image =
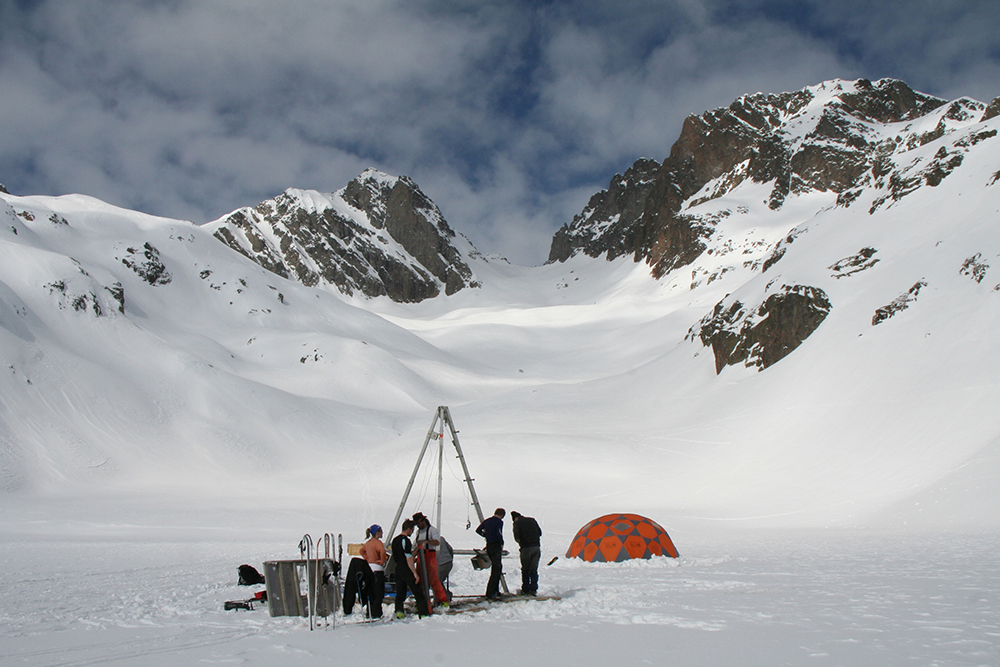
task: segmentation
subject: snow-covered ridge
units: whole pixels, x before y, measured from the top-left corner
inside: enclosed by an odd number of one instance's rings
[[[469,262],[481,258],[465,237],[454,234],[437,208],[409,178],[392,176],[368,169],[346,187],[332,194],[290,189],[274,199],[235,212],[205,226],[218,238],[275,274],[300,281],[307,286],[328,286],[349,296],[357,293],[366,297],[387,296],[397,301],[414,302],[478,285]]]
[[[708,248],[704,240],[711,231],[686,212],[738,188],[747,181],[768,184],[767,203],[773,211],[782,208],[790,197],[801,197],[813,192],[832,192],[856,198],[858,189],[873,186],[890,158],[984,121],[992,113],[985,104],[964,97],[951,103],[913,91],[901,81],[886,79],[874,82],[833,80],[795,92],[775,94],[758,93],[740,97],[728,107],[689,117],[668,158],[661,164],[643,157],[623,175],[615,175],[608,189],[594,196],[582,213],[555,235],[549,261],[562,261],[578,253],[611,259],[625,254],[648,263],[657,277],[692,262]]]
[[[842,135],[816,133],[825,115],[800,134],[824,149],[862,138],[874,157],[845,189],[791,188],[778,207],[771,206],[778,176],[763,180],[762,157],[745,157],[672,204],[670,217],[693,236],[657,239],[656,249],[699,248],[688,263],[665,266],[658,277],[632,254],[574,257],[537,268],[482,261],[405,180],[370,174],[336,193],[293,190],[207,227],[145,216],[81,197],[18,197],[0,193],[0,455],[4,504],[43,499],[121,496],[127,506],[178,501],[263,504],[277,509],[325,506],[334,495],[361,521],[386,522],[437,405],[450,405],[485,503],[545,508],[547,524],[570,534],[594,515],[623,508],[653,516],[663,523],[765,525],[995,525],[996,489],[1000,487],[996,330],[1000,324],[998,122],[970,101],[882,125],[855,117]],[[618,231],[656,192],[663,165],[646,159],[596,202],[590,221]],[[392,261],[446,293],[417,302],[347,295],[321,277],[330,266],[359,282],[385,278]],[[397,204],[414,230],[434,230],[433,256],[445,258],[453,247],[475,274],[465,279],[457,262],[440,278],[391,227]],[[478,283],[447,293],[448,275]],[[218,240],[222,229],[229,230],[240,251]],[[616,200],[618,218],[595,215]],[[391,262],[370,262],[369,247]]]

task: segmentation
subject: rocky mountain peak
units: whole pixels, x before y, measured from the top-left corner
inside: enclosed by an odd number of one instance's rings
[[[479,255],[468,240],[455,234],[439,210],[410,178],[391,176],[369,168],[337,193],[325,194],[313,191],[289,190],[274,199],[235,212],[211,224],[216,237],[269,270],[307,285],[328,284],[349,295],[359,293],[369,297],[386,296],[398,302],[415,302],[479,285],[468,262]]]
[[[548,261],[563,261],[579,253],[611,260],[626,254],[649,265],[655,279],[669,277],[674,288],[686,279],[677,269],[689,269],[691,290],[731,272],[766,272],[781,260],[788,247],[803,230],[802,223],[823,211],[864,201],[869,216],[923,187],[938,187],[979,143],[997,136],[997,129],[978,125],[1000,114],[1000,99],[987,105],[965,97],[949,102],[914,90],[901,81],[890,79],[829,81],[791,93],[743,95],[728,106],[688,117],[666,160],[642,159],[591,198],[584,210],[554,235]],[[765,369],[793,350],[820,325],[834,305],[821,287],[780,275],[768,281],[766,293],[723,299],[689,334],[714,351],[717,372],[734,363]],[[761,205],[789,223],[779,237],[767,238],[758,231],[738,240],[727,235],[722,222]],[[867,268],[876,249],[867,246],[856,261]],[[791,215],[779,211],[794,199],[797,212]],[[922,148],[937,141],[933,151]]]
[[[1000,115],[1000,97],[997,97],[988,104],[982,118],[983,121],[989,120]]]
[[[854,82],[835,80],[794,92],[744,95],[726,107],[687,117],[668,157],[661,164],[645,158],[635,163],[625,176],[615,175],[608,189],[594,196],[582,213],[555,234],[548,261],[562,261],[578,253],[611,259],[628,253],[648,263],[657,277],[690,263],[704,251],[709,227],[681,211],[724,194],[746,181],[772,184],[769,200],[771,209],[780,209],[788,195],[816,190],[840,193],[853,186],[885,150],[875,126],[916,120],[945,105],[947,101],[917,92],[899,80],[886,79],[874,82],[862,79]],[[958,101],[951,118],[962,120],[971,112],[981,116],[986,107],[972,109]],[[942,116],[942,133],[948,120]],[[930,134],[917,140],[930,140]]]
[[[852,83],[846,82],[837,82],[844,90],[835,96],[837,101],[831,105],[844,111],[856,118],[873,122],[888,123],[911,120],[923,116],[944,104],[945,100],[914,91],[904,82],[893,79],[883,79],[873,83],[865,79],[860,79]]]
[[[448,227],[436,205],[421,191],[415,182],[405,176],[395,177],[373,169],[367,169],[337,193],[350,206],[366,213],[372,225],[379,229],[384,229],[387,223],[391,224],[401,217],[408,218],[412,212],[421,211],[424,218],[432,222],[441,232],[450,237],[454,236],[454,232]]]

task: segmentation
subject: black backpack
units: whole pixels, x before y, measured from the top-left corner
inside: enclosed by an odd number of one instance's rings
[[[264,577],[253,567],[247,564],[239,565],[238,571],[239,575],[239,585],[252,585],[265,583]]]

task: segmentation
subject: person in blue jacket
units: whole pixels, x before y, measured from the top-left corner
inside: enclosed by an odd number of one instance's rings
[[[486,598],[492,600],[500,597],[499,586],[502,575],[503,529],[503,519],[507,512],[502,508],[497,508],[493,516],[486,519],[478,526],[475,532],[486,539],[486,551],[491,563],[491,570],[486,592]]]

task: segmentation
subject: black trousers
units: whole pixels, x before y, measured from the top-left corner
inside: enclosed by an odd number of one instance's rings
[[[369,594],[369,616],[372,618],[381,618],[383,614],[382,607],[382,603],[385,596],[385,571],[373,571],[373,584]]]
[[[404,604],[408,589],[413,593],[416,604],[418,615],[422,616],[430,615],[427,599],[422,588],[417,582],[412,572],[408,567],[395,569],[395,585],[396,589],[395,610],[397,614],[404,612]]]
[[[499,585],[503,573],[502,566],[502,555],[503,547],[502,543],[487,543],[486,547],[486,551],[491,561],[491,570],[486,591],[486,597],[491,598],[499,595]]]
[[[355,557],[351,560],[345,577],[343,603],[344,613],[348,615],[352,614],[356,599],[364,606],[371,606],[368,599],[373,591],[374,577],[369,565],[364,559]]]

